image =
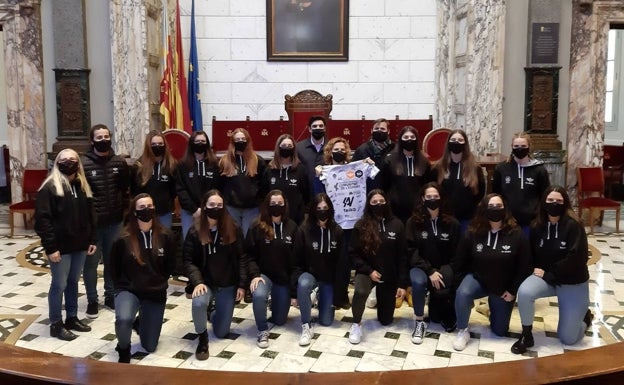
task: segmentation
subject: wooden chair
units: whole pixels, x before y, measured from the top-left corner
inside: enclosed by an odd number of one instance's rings
[[[447,128],[438,128],[427,133],[423,141],[423,151],[430,161],[436,161],[442,157],[446,148],[448,140],[451,130]]]
[[[48,170],[44,169],[34,169],[30,170],[26,169],[24,172],[22,184],[22,193],[23,201],[9,205],[9,212],[10,236],[14,237],[14,214],[22,214],[25,228],[27,226],[28,222],[33,216],[35,212],[35,205],[37,192],[43,182],[48,174]]]
[[[606,210],[615,210],[616,214],[616,232],[619,232],[620,210],[621,207],[620,202],[605,198],[604,194],[605,186],[603,169],[600,167],[578,167],[577,172],[578,190],[577,188],[578,197],[579,217],[582,217],[583,209],[589,209],[589,218],[590,234],[593,234],[594,217],[593,214],[596,209],[601,212],[599,225],[602,225],[603,212]]]
[[[304,139],[309,135],[307,129],[308,120],[311,116],[316,115],[322,116],[328,119],[333,107],[333,96],[329,93],[326,97],[316,91],[307,89],[299,92],[293,96],[289,95],[285,95],[285,109],[289,119],[289,123],[293,137],[297,141]]]
[[[167,143],[169,147],[171,153],[176,160],[179,160],[183,158],[187,148],[190,135],[185,131],[177,129],[169,129],[164,131],[163,132],[163,136]]]

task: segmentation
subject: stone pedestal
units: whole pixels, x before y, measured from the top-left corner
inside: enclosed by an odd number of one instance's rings
[[[566,151],[560,150],[539,150],[533,152],[533,156],[537,159],[542,161],[549,174],[551,184],[555,184],[561,186],[565,186],[566,178]],[[561,146],[560,141],[558,146]],[[533,142],[533,135],[532,140]]]

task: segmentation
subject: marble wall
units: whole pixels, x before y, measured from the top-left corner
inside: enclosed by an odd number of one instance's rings
[[[6,0],[0,4],[0,16],[4,34],[4,59],[6,74],[6,99],[7,103],[8,139],[11,158],[11,189],[13,202],[21,201],[22,193],[21,185],[23,176],[23,170],[27,168],[43,168],[47,167],[46,154],[46,142],[44,122],[44,110],[40,10],[40,0],[19,1],[15,0]]]

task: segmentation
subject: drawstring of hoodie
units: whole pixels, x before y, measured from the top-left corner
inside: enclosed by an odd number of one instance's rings
[[[200,175],[203,176],[205,175],[205,162],[202,160],[196,160],[197,166],[197,175],[200,176]],[[200,164],[201,166],[201,171],[200,168]]]
[[[78,198],[76,189],[75,185],[71,184],[73,185],[70,185],[70,191],[72,195],[74,198]]]
[[[141,231],[140,234],[142,235],[143,239],[143,245],[145,249],[152,249],[152,231],[151,229],[147,232],[145,232]]]
[[[236,159],[238,163],[238,166],[242,174],[246,172],[246,165],[243,157],[239,155],[236,155]]]
[[[274,237],[274,239],[283,239],[283,222],[278,223],[280,224],[273,223]],[[278,234],[279,232],[279,236]]]
[[[456,164],[458,165],[457,171],[456,178],[458,180],[460,180],[461,170],[461,162],[460,162]]]
[[[436,217],[431,219],[431,223],[432,229],[434,236],[436,236],[438,235],[438,231],[437,224],[438,217]]]
[[[156,180],[159,181],[161,180],[161,162],[155,163],[152,175],[156,175],[157,176]]]
[[[217,247],[216,249],[216,247],[218,239],[218,230],[215,230],[212,239],[213,239],[212,243],[207,244],[208,248],[208,253],[209,255],[216,254]]]
[[[520,189],[521,187],[521,191],[524,187],[524,175],[523,177],[524,172],[524,168],[522,167],[518,164],[518,176],[521,182]]]
[[[496,248],[498,237],[498,230],[495,234],[494,242],[492,248],[494,251]],[[492,233],[490,230],[488,233],[488,237],[487,246],[490,246],[491,241],[491,237]]]
[[[280,179],[282,179],[288,180],[288,171],[290,167],[291,166],[282,166],[284,167],[280,168]],[[285,176],[283,179],[282,177],[282,171],[284,171]]]
[[[321,226],[321,233],[320,250],[320,254],[324,253],[324,233],[325,229]],[[330,246],[331,242],[331,233],[329,229],[327,229],[327,241],[326,248],[327,248],[326,252],[329,253],[331,252]]]
[[[380,227],[379,225],[380,232],[384,233],[386,232],[385,223],[385,218],[382,218],[380,222]]]
[[[412,156],[406,156],[407,174],[408,177],[412,177],[415,176],[414,169],[414,157]]]
[[[550,239],[551,228],[551,224],[555,231],[554,238],[554,239],[558,239],[558,222],[557,222],[553,224],[550,223],[552,222],[548,222],[547,235],[547,239]]]

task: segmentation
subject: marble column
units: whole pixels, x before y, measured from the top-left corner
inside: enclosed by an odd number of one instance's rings
[[[10,176],[12,200],[17,202],[22,200],[22,182],[24,169],[46,168],[46,133],[44,125],[44,108],[43,77],[40,0],[5,0],[0,5],[0,16],[4,34],[4,59],[6,74],[6,90],[8,130],[11,169]]]
[[[435,120],[437,127],[463,128],[470,138],[473,151],[478,155],[499,152],[501,144],[504,54],[504,43],[506,0],[438,0],[438,49],[436,57],[436,79],[437,87]]]

